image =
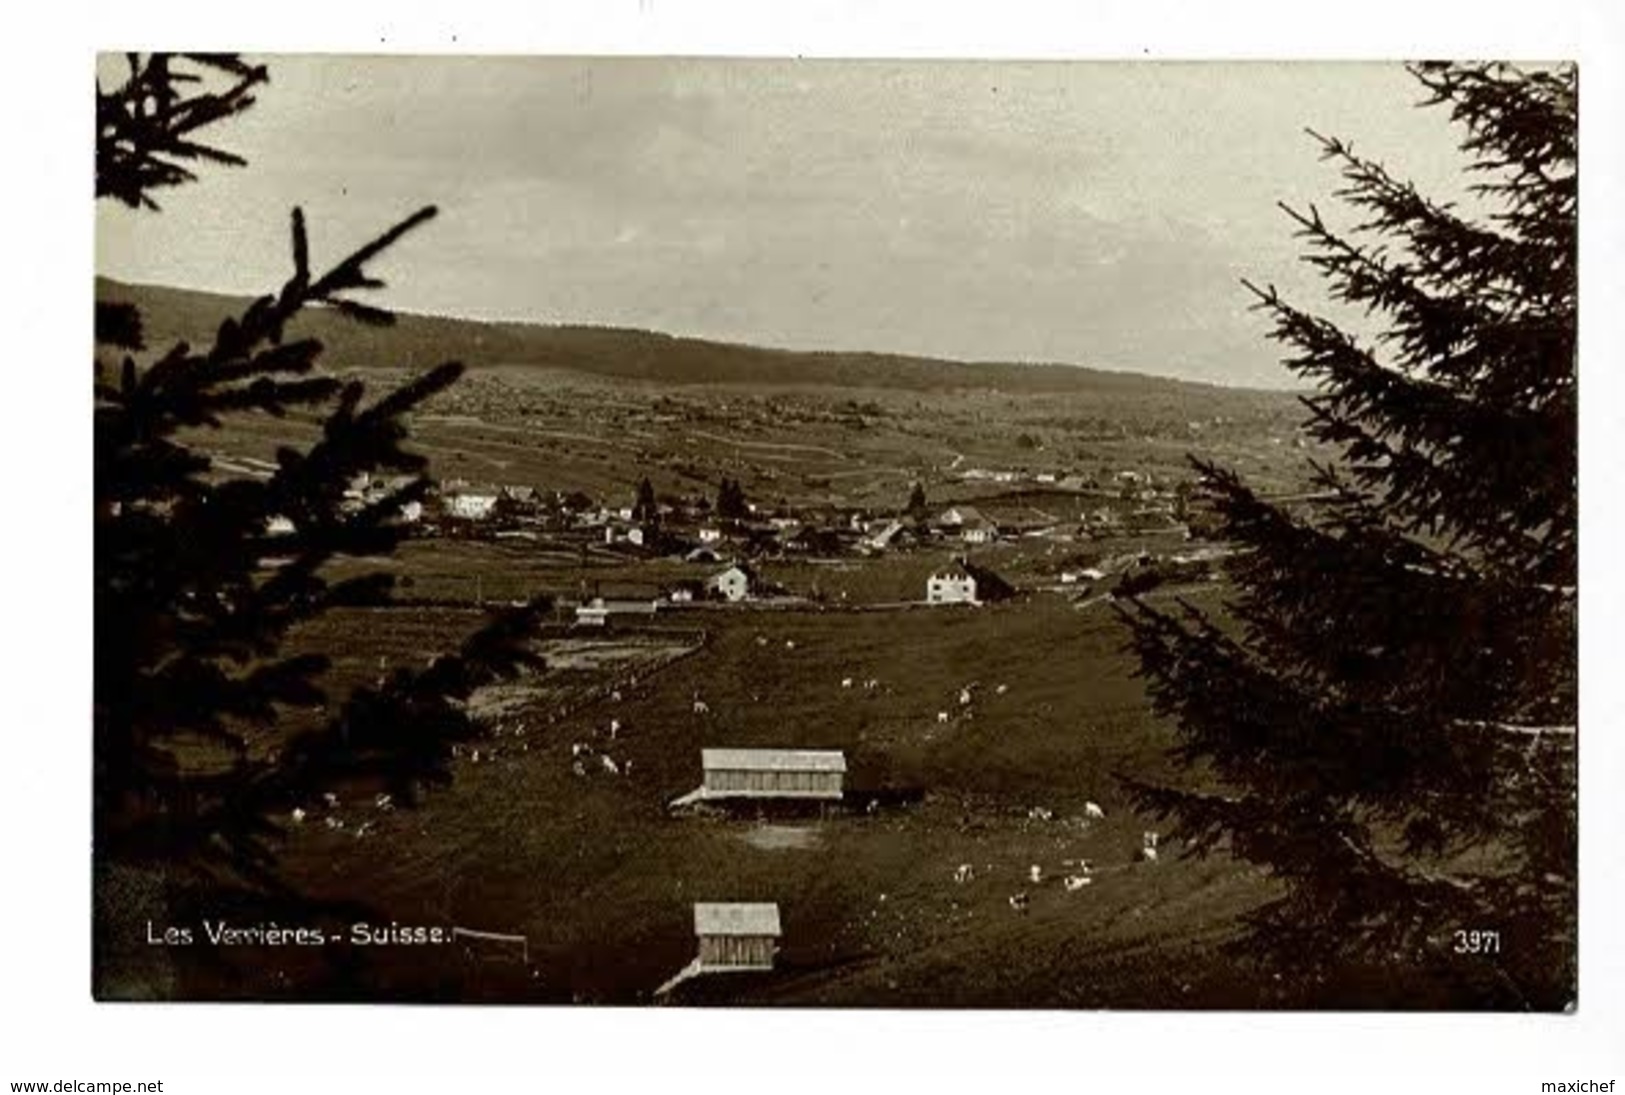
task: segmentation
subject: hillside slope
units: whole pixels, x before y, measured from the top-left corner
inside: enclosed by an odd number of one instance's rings
[[[471,365],[536,365],[610,377],[678,384],[800,385],[928,391],[979,389],[1019,393],[1098,393],[1104,396],[1179,396],[1274,405],[1292,398],[1284,393],[1231,389],[1136,374],[1054,364],[970,363],[882,353],[790,351],[680,337],[636,329],[483,321],[403,313],[394,327],[372,329],[318,308],[299,317],[293,333],[317,337],[327,346],[331,365],[353,368],[422,368],[452,357]],[[180,338],[195,342],[210,336],[222,317],[242,311],[249,300],[193,290],[96,279],[96,298],[134,303],[142,309],[148,347],[163,347]]]

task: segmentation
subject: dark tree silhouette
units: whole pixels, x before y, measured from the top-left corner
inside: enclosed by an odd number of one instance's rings
[[[742,520],[749,516],[749,508],[742,488],[738,482],[725,477],[720,483],[715,510],[718,517],[724,520]]]
[[[169,878],[190,870],[279,894],[288,891],[276,868],[276,842],[291,811],[333,788],[366,785],[410,806],[424,787],[448,781],[451,744],[481,733],[463,704],[476,687],[537,662],[523,641],[546,606],[539,602],[496,615],[456,649],[411,668],[398,668],[328,711],[321,680],[327,658],[282,651],[289,629],[338,605],[384,601],[393,579],[381,573],[329,582],[323,572],[333,559],[391,553],[407,532],[400,510],[427,492],[424,458],[404,447],[407,415],[457,379],[461,366],[445,363],[379,397],[319,369],[320,343],[291,333],[301,309],[323,306],[365,323],[389,324],[393,316],[350,295],[384,285],[368,271],[368,262],[436,214],[425,207],[323,272],[313,268],[302,214],[291,213],[292,274],[280,289],[221,322],[208,346],[173,345],[138,364],[142,328],[136,308],[115,302],[99,305],[94,419],[95,539],[94,832],[97,864],[157,864]],[[97,196],[153,209],[151,190],[192,180],[187,161],[240,164],[239,158],[197,141],[198,129],[244,110],[267,73],[233,56],[131,56],[126,82],[97,92]],[[304,449],[285,445],[265,479],[226,474],[204,451],[211,432],[235,416],[298,418],[319,426],[319,439]],[[360,473],[393,473],[393,486],[359,503],[344,494]],[[232,81],[223,90],[211,86],[216,73]]]
[[[658,521],[658,505],[652,484],[648,478],[644,476],[638,485],[636,499],[633,510],[633,520],[642,523],[654,523]]]
[[[928,503],[923,484],[919,481],[915,481],[912,486],[905,512],[909,515],[915,517],[920,517],[924,515],[927,509]]]
[[[1182,787],[1131,784],[1142,806],[1176,820],[1179,833],[1202,851],[1221,843],[1280,879],[1284,893],[1257,913],[1242,950],[1272,963],[1305,1002],[1416,1004],[1415,986],[1432,986],[1452,1006],[1558,1009],[1575,999],[1576,969],[1576,72],[1521,71],[1506,65],[1414,65],[1428,105],[1445,105],[1462,130],[1478,215],[1430,200],[1339,140],[1316,137],[1344,180],[1337,194],[1361,219],[1349,230],[1334,229],[1316,209],[1286,210],[1335,300],[1364,309],[1383,329],[1373,342],[1287,302],[1272,288],[1251,288],[1289,354],[1286,365],[1319,387],[1307,400],[1311,433],[1343,454],[1314,473],[1334,501],[1308,514],[1266,504],[1233,473],[1197,460],[1204,493],[1239,552],[1230,563],[1236,593],[1222,614],[1122,602],[1156,705],[1177,718],[1192,776]]]
[[[202,162],[242,167],[242,157],[195,139],[196,131],[247,110],[254,102],[254,89],[268,82],[267,70],[229,54],[131,54],[124,56],[128,71],[124,81],[111,91],[97,90],[96,196],[112,198],[132,207],[158,209],[152,191],[193,181],[197,178],[187,165]],[[210,74],[222,74],[232,82],[226,88],[210,91],[204,78]]]

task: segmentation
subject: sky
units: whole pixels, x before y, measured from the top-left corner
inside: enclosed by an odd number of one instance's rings
[[[1274,284],[1306,306],[1326,300],[1276,203],[1317,204],[1335,225],[1353,223],[1331,195],[1339,180],[1304,127],[1341,137],[1433,195],[1460,195],[1459,133],[1438,109],[1416,109],[1423,91],[1398,63],[989,62],[269,55],[271,82],[250,112],[215,128],[212,141],[247,158],[247,168],[203,167],[199,183],[158,194],[160,214],[97,203],[97,271],[117,278],[242,293],[273,291],[289,273],[288,211],[304,207],[315,265],[334,260],[425,203],[439,205],[441,216],[387,254],[375,267],[390,283],[377,302],[408,312],[635,327],[785,348],[893,351],[971,360],[1061,362],[1251,387],[1293,385],[1240,278]]]

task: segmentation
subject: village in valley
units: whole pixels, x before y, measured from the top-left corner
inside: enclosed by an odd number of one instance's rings
[[[454,749],[454,782],[405,811],[369,786],[339,787],[290,818],[284,868],[318,899],[363,902],[402,924],[439,924],[456,945],[439,948],[360,947],[368,998],[563,1002],[1226,1007],[1269,990],[1238,978],[1213,945],[1273,890],[1255,871],[1225,856],[1176,857],[1181,835],[1132,810],[1121,780],[1170,773],[1171,728],[1154,716],[1112,603],[1122,595],[1221,604],[1229,545],[1214,538],[1188,452],[1221,453],[1282,497],[1305,497],[1304,443],[1291,395],[1112,379],[1100,390],[1030,393],[973,384],[942,391],[890,386],[882,369],[866,387],[631,381],[560,368],[481,367],[413,420],[413,445],[428,457],[431,490],[397,509],[410,537],[390,556],[336,561],[336,577],[382,571],[394,579],[388,602],[337,607],[290,633],[290,648],[333,651],[327,704],[287,717],[316,724],[346,692],[431,657],[489,612],[545,596],[548,620],[533,644],[545,668],[478,691],[469,706],[486,737]],[[264,476],[283,437],[307,427],[293,419],[208,434],[218,475]],[[255,994],[321,995],[325,966],[291,952],[247,980]],[[358,475],[344,505],[383,506],[408,478]],[[271,521],[265,565],[274,570],[284,521]]]

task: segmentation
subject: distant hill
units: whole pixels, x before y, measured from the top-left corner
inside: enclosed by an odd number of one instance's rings
[[[674,336],[639,329],[485,321],[402,313],[392,328],[367,327],[320,308],[305,312],[292,327],[293,334],[321,339],[330,365],[341,368],[422,368],[452,358],[472,366],[535,365],[603,376],[677,384],[804,385],[925,391],[982,389],[1019,393],[1099,393],[1104,396],[1241,395],[1241,391],[1184,381],[1059,364],[973,363],[883,353],[792,351]],[[134,303],[142,310],[147,345],[156,350],[183,338],[197,344],[210,337],[222,318],[243,311],[250,299],[180,288],[131,284],[98,277],[96,298]]]

